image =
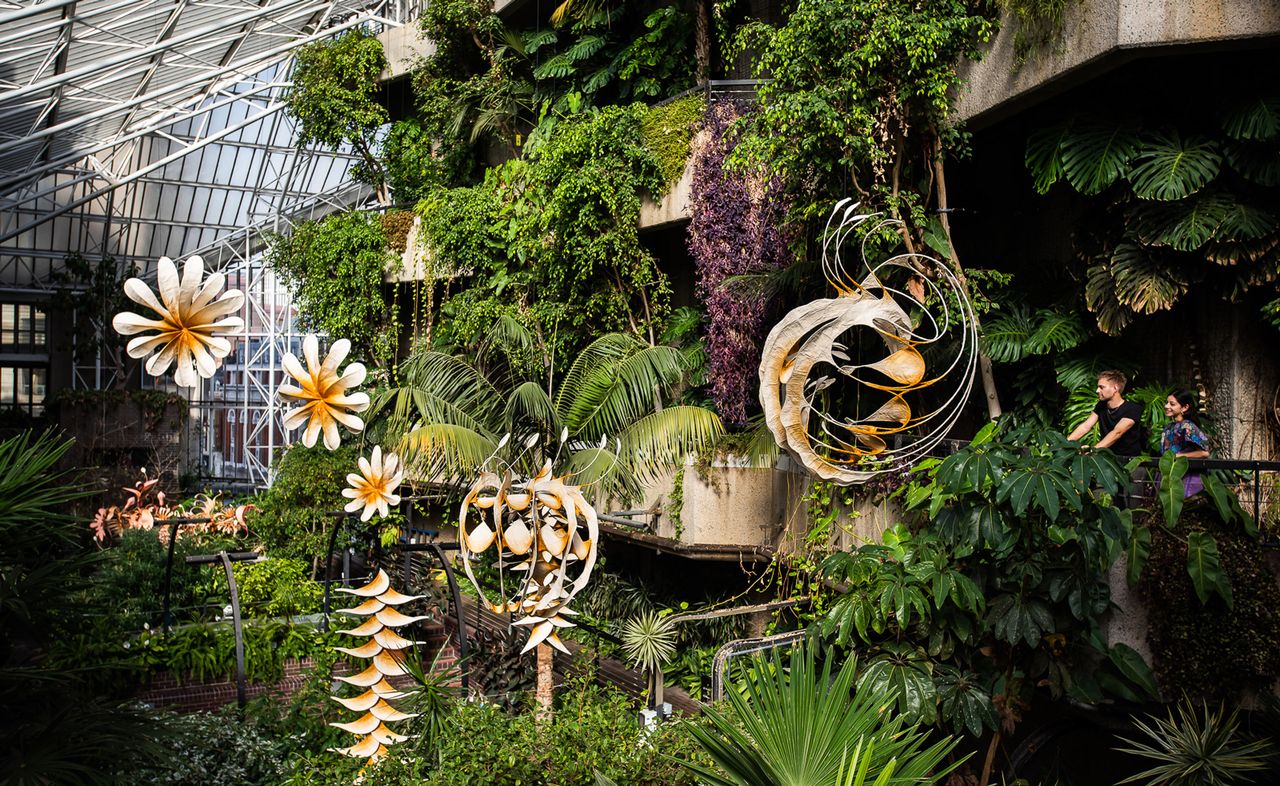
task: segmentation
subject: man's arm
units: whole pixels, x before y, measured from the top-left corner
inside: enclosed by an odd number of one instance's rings
[[[1098,442],[1096,447],[1101,448],[1105,448],[1109,447],[1122,437],[1127,431],[1135,425],[1135,420],[1131,418],[1122,418],[1110,433],[1102,437]]]
[[[1098,416],[1096,412],[1090,414],[1087,419],[1073,430],[1068,439],[1074,441],[1078,440],[1085,436],[1095,426],[1098,421]]]

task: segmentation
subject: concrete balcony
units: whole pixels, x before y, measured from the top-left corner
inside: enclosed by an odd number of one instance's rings
[[[960,69],[962,83],[953,118],[983,125],[1018,111],[1061,90],[1067,89],[1133,60],[1183,49],[1200,51],[1217,47],[1239,46],[1241,41],[1252,39],[1262,40],[1280,37],[1280,3],[1251,0],[1081,0],[1067,6],[1059,40],[1029,54],[1025,63],[1018,65],[1014,45],[1017,24],[1007,17],[982,61],[964,63]]]

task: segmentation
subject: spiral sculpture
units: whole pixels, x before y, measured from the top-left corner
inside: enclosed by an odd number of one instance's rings
[[[875,214],[857,214],[858,204],[846,199],[835,205],[824,232],[822,270],[837,295],[793,309],[772,329],[764,345],[760,370],[760,398],[767,424],[778,443],[818,477],[844,485],[859,484],[881,473],[916,462],[940,442],[960,416],[971,390],[978,360],[976,320],[964,287],[950,267],[927,255],[907,253],[889,257],[873,267],[866,260],[866,238],[902,222]],[[854,401],[869,399],[872,403],[844,416],[826,412],[820,393],[840,378],[853,382],[857,389]],[[841,343],[842,336],[868,330],[878,335],[887,352],[868,363],[854,362],[849,354],[854,343]],[[921,350],[953,333],[959,345],[944,369],[932,374]],[[866,274],[859,279],[850,274],[841,257],[842,246],[855,227],[868,230],[858,248]],[[908,394],[931,387],[940,389],[939,404],[926,412],[914,412]],[[902,270],[917,287],[911,295],[884,282]]]

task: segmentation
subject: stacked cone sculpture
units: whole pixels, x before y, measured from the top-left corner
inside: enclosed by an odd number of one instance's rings
[[[371,582],[358,589],[338,589],[366,600],[355,607],[341,612],[368,618],[357,627],[339,632],[370,639],[357,648],[334,648],[352,657],[372,660],[368,667],[353,676],[339,676],[340,680],[365,689],[364,693],[353,698],[332,697],[349,710],[366,713],[355,722],[330,724],[361,737],[360,741],[351,747],[331,749],[347,756],[368,758],[370,763],[385,755],[388,746],[409,738],[391,731],[386,724],[416,717],[396,709],[391,702],[416,692],[400,692],[387,680],[408,674],[404,664],[404,651],[417,642],[402,637],[394,630],[427,618],[406,616],[394,608],[422,597],[403,595],[390,587],[390,580],[385,571],[380,570]]]

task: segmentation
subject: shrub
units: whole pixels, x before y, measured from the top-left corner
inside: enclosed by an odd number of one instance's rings
[[[170,756],[162,762],[117,773],[117,782],[148,786],[205,786],[210,783],[225,786],[268,786],[278,783],[287,771],[286,762],[278,742],[254,724],[241,722],[229,712],[172,716],[166,720],[170,736],[167,740]]]
[[[342,447],[335,451],[296,445],[284,452],[279,462],[276,477],[271,488],[256,501],[258,509],[250,513],[248,521],[250,528],[273,557],[308,559],[326,553],[328,528],[333,524],[333,517],[326,515],[331,511],[340,510],[347,501],[340,492],[347,485],[345,478],[356,466],[356,451],[351,447]]]

